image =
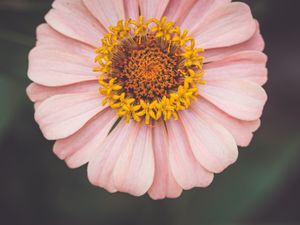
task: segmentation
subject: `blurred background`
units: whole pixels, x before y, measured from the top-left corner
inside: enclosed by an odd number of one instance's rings
[[[265,87],[269,96],[262,121],[262,125],[249,148],[240,149],[239,161],[221,174],[216,176],[212,185],[206,189],[195,189],[186,192],[177,200],[151,201],[148,196],[137,198],[124,194],[110,194],[89,184],[86,175],[86,168],[71,170],[52,153],[52,143],[43,138],[33,118],[33,106],[26,96],[25,89],[30,82],[27,77],[27,56],[29,51],[35,44],[35,27],[44,21],[43,17],[50,8],[51,0],[0,0],[0,174],[0,225],[77,225],[81,224],[98,225],[135,225],[139,224],[206,225],[300,225],[300,72],[300,9],[298,0],[277,1],[273,0],[252,0],[246,1],[251,7],[255,16],[261,22],[261,28],[267,44],[265,52],[269,55],[269,81]]]

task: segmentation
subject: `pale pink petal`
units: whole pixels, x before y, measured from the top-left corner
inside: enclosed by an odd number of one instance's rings
[[[190,33],[192,33],[199,28],[200,24],[202,24],[204,19],[209,15],[211,14],[211,12],[220,7],[231,2],[231,0],[196,0],[188,13],[184,18],[181,18],[182,21],[181,26],[184,29],[188,29]],[[183,4],[187,1],[183,0],[182,0]],[[172,7],[175,8],[175,6]]]
[[[28,75],[31,80],[39,84],[47,86],[59,86],[71,84],[80,82],[85,81],[89,81],[98,79],[98,74],[93,71],[96,65],[91,59],[83,55],[76,55],[61,51],[58,49],[50,49],[42,46],[38,46],[31,51],[29,55],[29,62]]]
[[[139,18],[139,5],[138,0],[124,0],[124,2],[126,18],[130,18],[136,20]]]
[[[141,15],[145,17],[145,19],[149,19],[154,18],[159,19],[162,17],[165,10],[169,2],[169,0],[139,0]]]
[[[192,110],[194,110],[198,113],[201,113],[206,115],[217,121],[217,122],[225,128],[231,133],[235,140],[238,145],[243,147],[248,146],[253,136],[253,132],[257,130],[260,125],[260,121],[259,120],[253,121],[247,121],[239,120],[230,116],[222,111],[212,104],[208,102],[208,101],[201,97],[198,97],[197,101],[194,102],[192,106]]]
[[[230,80],[226,81],[209,81],[204,85],[199,86],[199,91],[201,96],[208,100],[215,105],[225,112],[232,116],[237,118],[243,120],[251,121],[256,120],[261,117],[264,106],[267,100],[267,96],[263,88],[256,84],[248,81],[240,80]]]
[[[111,192],[116,192],[117,190],[114,184],[113,171],[122,151],[133,148],[134,144],[137,134],[136,124],[132,122],[126,125],[123,119],[116,127],[107,137],[103,142],[101,146],[97,152],[92,158],[89,162],[88,167],[88,177],[90,182],[96,186],[102,187]]]
[[[204,65],[205,74],[203,78],[205,80],[213,81],[214,80],[234,80],[239,79],[251,81],[261,85],[265,84],[267,80],[267,71],[266,67],[267,57],[264,53],[257,51],[247,51],[243,52],[239,52],[229,56],[223,60],[210,63]]]
[[[146,193],[150,187],[153,181],[154,175],[154,158],[152,144],[152,127],[143,125],[136,124],[137,129],[132,132],[136,132],[136,136],[132,141],[134,142],[133,146],[129,145],[125,145],[121,147],[123,150],[119,157],[114,169],[113,176],[115,186],[118,191],[129,193],[135,196],[140,196]]]
[[[96,81],[89,81],[87,82],[82,82],[75,84],[65,86],[55,87],[51,87],[39,85],[35,83],[31,83],[27,88],[26,91],[31,101],[36,102],[43,101],[48,98],[55,95],[68,94],[77,93],[94,92],[98,92],[99,87],[99,83]]]
[[[171,0],[169,3],[167,8],[164,14],[164,16],[166,16],[168,21],[172,21],[173,22],[177,25],[180,25],[183,20],[184,20],[186,16],[190,11],[192,7],[197,0]]]
[[[263,51],[265,44],[261,34],[260,33],[259,25],[256,21],[257,27],[255,34],[248,40],[242,43],[228,47],[219,48],[211,49],[206,50],[203,54],[205,62],[209,62],[221,60],[230,55],[237,52],[254,50],[255,51]]]
[[[212,182],[213,178],[213,174],[204,169],[200,163],[196,159],[192,152],[185,130],[180,121],[169,120],[167,124],[169,143],[170,164],[172,172],[177,182],[182,188],[186,190],[190,189],[194,187],[206,187]]]
[[[59,158],[66,161],[67,165],[71,168],[76,168],[81,166],[88,162],[99,149],[101,149],[102,143],[107,136],[110,130],[113,126],[117,119],[116,113],[112,109],[107,109],[97,115],[93,118],[85,125],[81,129],[71,136],[67,138],[56,141],[53,151]]]
[[[82,93],[70,94],[56,95],[47,99],[40,104],[36,109],[35,118],[39,125],[45,137],[50,140],[53,140],[65,138],[73,134],[81,128],[85,124],[94,116],[105,108],[101,103],[103,101],[103,97],[97,92],[93,92],[89,93]]]
[[[101,24],[107,29],[111,26],[115,26],[119,20],[124,20],[125,18],[125,12],[123,0],[108,0],[110,1],[104,0],[83,0],[83,1],[85,5],[94,16],[94,17],[98,19]]]
[[[170,168],[168,148],[168,140],[166,128],[161,124],[156,124],[153,129],[153,145],[155,160],[155,171],[154,180],[152,185],[148,192],[151,198],[156,199],[162,199],[167,197],[170,198],[175,198],[179,197],[182,192],[182,188],[176,182]]]
[[[62,51],[70,53],[70,54],[83,55],[89,58],[91,60],[89,61],[94,61],[95,55],[94,50],[96,50],[92,47],[83,43],[67,37],[56,31],[47,24],[41,24],[37,29],[37,46],[41,46],[59,50]]]
[[[236,161],[238,155],[238,151],[237,146],[232,135],[228,131],[213,120],[207,117],[204,113],[185,110],[179,113],[181,121],[186,130],[187,136],[189,140],[191,148],[197,160],[208,170],[212,172],[217,173],[221,172],[230,165]]]
[[[198,24],[197,29],[191,31],[191,33],[195,38],[198,45],[205,49],[223,47],[231,46],[237,44],[238,44],[250,39],[256,31],[256,23],[252,16],[249,6],[243,3],[237,2],[232,3],[224,5],[211,12],[209,15],[204,18],[202,23]]]
[[[50,26],[61,33],[67,36],[90,45],[94,47],[99,47],[101,38],[105,33],[105,29],[101,25],[91,14],[83,4],[81,0],[56,0],[53,4],[53,9],[51,9],[45,17],[45,19]]]

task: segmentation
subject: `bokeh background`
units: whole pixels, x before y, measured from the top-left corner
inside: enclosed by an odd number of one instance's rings
[[[126,225],[147,224],[197,225],[201,224],[214,225],[300,225],[300,68],[300,9],[298,0],[252,0],[246,1],[251,7],[256,18],[260,21],[262,32],[266,41],[266,52],[269,57],[269,80],[266,87],[269,97],[262,120],[262,126],[256,134],[251,146],[240,150],[239,161],[221,174],[216,176],[212,185],[206,189],[195,189],[186,192],[177,200],[151,201],[148,196],[137,198],[124,194],[110,194],[89,184],[86,175],[86,168],[71,170],[52,153],[52,143],[43,138],[33,118],[33,107],[26,95],[25,89],[29,82],[27,75],[27,57],[29,50],[35,45],[35,27],[43,21],[43,16],[50,9],[51,0],[0,0],[0,183],[0,225],[77,225],[81,224],[96,225]]]

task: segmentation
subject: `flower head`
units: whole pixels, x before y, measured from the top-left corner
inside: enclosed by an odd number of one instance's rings
[[[33,82],[27,89],[29,97],[35,104],[35,117],[45,137],[50,140],[55,140],[54,151],[59,158],[65,160],[69,167],[76,168],[88,163],[88,177],[90,182],[111,192],[122,191],[139,197],[147,192],[154,199],[178,197],[182,191],[196,187],[207,187],[212,181],[214,173],[219,173],[236,161],[238,153],[237,146],[247,146],[260,124],[260,117],[267,98],[262,86],[267,80],[266,57],[262,52],[264,45],[257,22],[253,19],[249,7],[243,3],[220,0],[205,1],[201,0],[110,0],[55,0],[52,8],[45,18],[47,23],[38,26],[36,47],[30,52],[28,76]]]

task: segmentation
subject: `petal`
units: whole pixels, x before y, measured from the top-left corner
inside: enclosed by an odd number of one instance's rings
[[[90,13],[83,4],[81,0],[56,0],[53,4],[53,9],[51,9],[45,17],[45,19],[50,26],[61,33],[67,36],[95,47],[99,46],[100,40],[105,33],[105,30],[100,24]]]
[[[212,182],[213,178],[213,174],[204,169],[200,163],[196,160],[193,154],[188,140],[186,134],[185,130],[180,121],[171,120],[167,122],[169,145],[170,163],[172,172],[178,184],[186,190],[195,187],[206,187]]]
[[[110,130],[116,121],[117,119],[116,113],[112,109],[107,109],[100,113],[92,119],[82,128],[77,132],[71,136],[67,138],[60,140],[56,141],[53,151],[59,158],[66,161],[67,165],[71,168],[76,168],[81,166],[88,162],[93,156],[101,147],[104,140],[107,136]]]
[[[39,85],[35,83],[31,83],[27,88],[26,90],[27,94],[32,102],[38,102],[43,101],[48,98],[55,95],[68,94],[74,93],[97,92],[99,87],[99,83],[96,81],[90,81],[88,82],[81,82],[79,83],[66,86],[54,87],[50,87]]]
[[[168,21],[171,21],[176,23],[176,25],[180,25],[182,21],[190,11],[192,7],[196,0],[171,0],[169,3],[167,8],[164,14],[167,18]]]
[[[159,19],[162,17],[165,10],[169,2],[169,0],[139,0],[141,15],[145,17],[145,19],[149,19],[154,18]]]
[[[199,87],[200,95],[218,107],[222,110],[230,115],[239,119],[244,120],[250,121],[257,120],[262,114],[263,108],[267,100],[267,96],[263,88],[254,83],[242,80],[231,80],[229,81],[207,81],[207,83]]]
[[[107,29],[108,29],[108,27],[112,25],[115,26],[119,20],[124,20],[125,18],[125,12],[123,0],[109,0],[111,1],[103,0],[83,0],[83,1],[85,5],[94,16],[94,17],[98,19],[101,24]]]
[[[186,110],[179,113],[181,121],[186,130],[187,136],[189,140],[191,148],[197,160],[208,170],[212,172],[217,173],[221,172],[227,167],[236,161],[238,154],[238,150],[235,142],[231,134],[225,129],[217,123],[207,117],[202,113],[197,113],[193,111],[186,111]]]
[[[129,145],[123,145],[123,150],[118,160],[114,169],[113,175],[114,181],[115,186],[118,191],[129,193],[135,196],[140,196],[146,193],[150,187],[153,181],[154,175],[154,160],[152,144],[152,127],[143,125],[136,124],[135,134],[135,138],[133,138],[134,143],[133,146]]]
[[[130,18],[136,20],[139,18],[139,5],[138,0],[124,0],[124,2],[126,18]]]
[[[234,80],[239,79],[251,81],[261,85],[265,84],[267,80],[267,71],[266,67],[267,57],[266,55],[260,52],[256,51],[246,51],[244,52],[239,52],[229,56],[226,58],[220,61],[205,64],[204,68],[205,74],[203,79],[211,81],[216,80]]]
[[[250,50],[257,51],[263,51],[265,44],[261,34],[260,33],[259,25],[256,21],[257,26],[255,34],[248,40],[242,43],[228,47],[209,49],[207,50],[203,53],[205,62],[210,62],[224,59],[226,57],[234,53],[240,52],[243,51],[252,51]]]
[[[120,155],[125,149],[129,149],[133,148],[134,143],[137,133],[136,127],[134,123],[125,124],[125,120],[121,120],[119,124],[115,128],[107,137],[103,142],[101,146],[97,152],[90,161],[88,165],[88,177],[90,182],[95,185],[104,188],[110,192],[116,192],[117,190],[114,184],[113,177],[113,171],[118,159],[119,159]]]
[[[89,163],[88,168],[88,173],[89,179],[93,184],[104,188],[111,192],[120,191],[129,193],[138,196],[144,194],[149,188],[153,182],[154,170],[154,161],[151,141],[152,139],[151,128],[146,126],[140,127],[138,123],[132,122],[126,125],[123,119],[120,123],[104,141],[101,148]]]
[[[168,146],[168,141],[167,132],[164,126],[160,124],[161,125],[154,126],[153,131],[153,145],[155,160],[155,171],[154,180],[152,185],[148,193],[149,193],[150,197],[154,199],[162,199],[167,197],[170,198],[175,198],[179,197],[182,192],[182,188],[178,185],[170,169],[169,159]]]
[[[256,31],[256,23],[252,16],[250,9],[245,3],[235,2],[230,4],[226,4],[223,6],[216,9],[203,19],[203,22],[198,25],[197,29],[191,32],[200,46],[205,49],[223,47],[231,46],[237,44],[238,44],[250,39]]]
[[[260,125],[260,121],[259,120],[253,121],[247,121],[239,120],[230,116],[222,111],[212,104],[208,102],[208,101],[201,97],[200,97],[193,103],[192,107],[192,111],[193,110],[200,114],[204,114],[208,116],[217,122],[225,128],[231,133],[235,140],[237,144],[244,147],[248,146],[253,136],[253,132],[257,130]]]
[[[39,84],[47,86],[59,86],[71,84],[86,81],[96,80],[98,78],[98,74],[92,71],[97,66],[91,59],[83,55],[76,55],[54,49],[51,49],[40,46],[35,48],[30,52],[29,56],[29,60],[28,77],[33,81]]]
[[[95,92],[88,93],[84,93],[68,94],[56,95],[47,99],[40,104],[36,109],[35,118],[39,125],[45,137],[50,140],[60,139],[65,138],[73,134],[81,128],[85,124],[94,116],[105,108],[101,104],[103,97],[99,93]]]
[[[90,46],[83,43],[67,37],[59,33],[52,28],[47,24],[42,24],[38,26],[37,31],[37,46],[41,46],[59,50],[65,52],[76,55],[82,55],[86,56],[91,59],[90,60],[90,61],[94,61],[95,55],[94,50],[95,49]]]
[[[208,14],[210,16],[211,12],[220,7],[231,2],[231,0],[196,0],[192,6],[186,17],[182,18],[183,20],[181,27],[184,29],[188,29],[190,33],[192,33],[199,28],[200,24],[202,24],[205,17],[206,18]],[[187,1],[183,0],[181,0],[185,3]]]

